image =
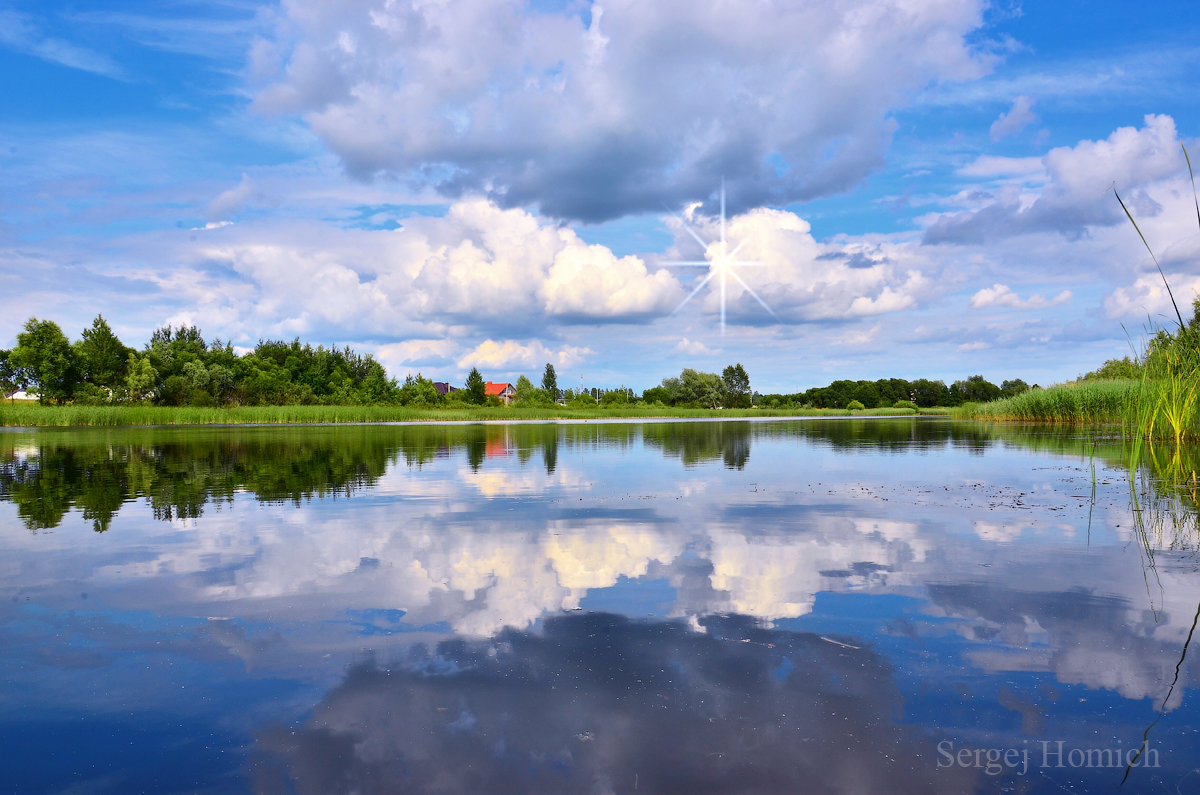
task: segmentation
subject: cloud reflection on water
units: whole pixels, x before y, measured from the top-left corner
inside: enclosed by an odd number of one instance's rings
[[[635,621],[608,613],[549,617],[538,632],[508,629],[488,641],[446,641],[433,652],[415,650],[403,663],[355,666],[298,730],[275,729],[261,734],[256,776],[259,791],[286,791],[290,783],[301,793],[361,791],[599,793],[622,792],[963,792],[971,789],[978,770],[937,770],[934,743],[917,727],[900,722],[904,707],[887,662],[870,650],[836,645],[811,634],[763,628],[747,617],[706,617],[699,632],[679,621]],[[279,777],[268,760],[282,758],[287,775]]]
[[[296,740],[265,734],[262,740],[313,782],[370,782],[403,739],[414,781],[467,785],[467,761],[490,776],[507,773],[532,789],[629,788],[614,777],[639,767],[667,790],[686,786],[649,763],[630,725],[673,737],[709,714],[692,702],[664,702],[662,717],[651,709],[659,696],[696,691],[759,701],[745,720],[818,737],[838,737],[829,715],[841,697],[857,736],[895,743],[916,742],[896,726],[895,660],[882,648],[903,640],[925,656],[908,664],[934,692],[946,676],[987,679],[970,704],[999,721],[1016,710],[1030,728],[1037,691],[1019,677],[1108,693],[1132,703],[1165,698],[1198,597],[1185,554],[1160,549],[1157,571],[1143,572],[1121,477],[1101,482],[1094,510],[1084,499],[1090,473],[1069,458],[1011,448],[953,426],[906,421],[894,424],[738,424],[725,429],[644,426],[371,429],[83,434],[83,444],[45,433],[0,449],[4,603],[0,616],[11,671],[31,689],[6,698],[85,699],[86,687],[64,697],[39,691],[30,670],[70,670],[72,682],[116,672],[128,655],[163,655],[258,677],[314,682],[333,689]],[[614,635],[672,677],[629,681],[642,663],[607,660],[612,679],[639,697],[606,713],[596,694],[574,693],[600,728],[559,722],[517,730],[497,715],[576,714],[556,687],[579,672],[554,646],[588,651],[577,635],[591,618],[562,612],[605,609]],[[790,776],[819,758],[844,759],[812,738],[798,752],[773,735],[759,750]],[[754,676],[707,671],[696,661],[731,645],[720,633],[751,641],[737,663]],[[874,623],[828,612],[830,595],[857,595],[890,614]],[[724,743],[748,760],[757,757],[706,723],[691,749],[706,759]],[[953,726],[952,716],[910,703],[904,721],[927,726]],[[804,632],[819,624],[861,649],[830,659],[836,646]],[[448,772],[411,760],[421,750],[466,761]],[[805,684],[823,692],[818,715],[800,715]],[[1177,712],[1195,679],[1186,670],[1165,707]],[[518,678],[525,688],[486,690],[473,676]],[[526,672],[506,650],[519,644],[539,668]],[[343,664],[360,663],[367,649],[381,662],[359,667],[339,685]],[[864,670],[876,690],[842,692]],[[709,768],[694,767],[719,782],[735,768]],[[170,677],[159,677],[154,692],[169,702]],[[900,784],[920,791],[926,779],[899,776]],[[481,735],[507,738],[498,755]],[[36,664],[20,656],[33,647],[44,651]],[[75,616],[84,592],[91,618]],[[95,486],[101,481],[125,490],[116,496]],[[578,748],[570,732],[593,735]],[[436,715],[431,704],[459,699]],[[170,629],[140,626],[150,616]],[[865,665],[846,673],[833,662]]]

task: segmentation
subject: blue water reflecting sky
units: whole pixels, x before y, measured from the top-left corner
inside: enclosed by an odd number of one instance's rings
[[[407,427],[1,434],[0,494],[0,741],[9,749],[0,772],[16,791],[498,791],[646,791],[939,791],[1116,787],[1149,726],[1149,742],[1125,790],[1195,790],[1200,718],[1191,663],[1181,659],[1200,601],[1195,540],[1161,527],[1146,546],[1135,532],[1125,472],[1069,442],[1046,444],[945,422],[751,423],[588,426],[467,426],[436,433]],[[1087,764],[1072,765],[1071,750],[1097,750]]]

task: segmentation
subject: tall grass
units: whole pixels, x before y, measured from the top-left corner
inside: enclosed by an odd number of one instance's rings
[[[969,404],[961,408],[959,413],[969,418],[1002,421],[1044,422],[1077,425],[1123,424],[1137,397],[1141,384],[1131,380],[1113,380],[1109,381],[1094,381],[1054,386],[1046,389],[1031,389],[1012,397],[983,404]]]
[[[628,418],[715,418],[818,416],[850,416],[847,410],[801,409],[778,410],[762,409],[707,410],[637,404],[615,407],[576,408],[558,407],[537,408],[464,406],[451,408],[425,408],[394,406],[314,406],[302,405],[223,408],[136,406],[47,406],[20,402],[0,405],[0,426],[48,427],[162,425],[310,424],[424,421],[432,422]],[[891,416],[916,413],[909,409],[868,409],[858,414]]]

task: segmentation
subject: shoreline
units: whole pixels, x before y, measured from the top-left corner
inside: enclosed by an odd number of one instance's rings
[[[382,406],[300,406],[213,408],[127,406],[30,406],[14,408],[0,407],[0,428],[13,429],[113,427],[222,427],[281,426],[312,427],[341,425],[500,424],[577,424],[640,421],[660,422],[675,421],[820,419],[825,418],[900,418],[922,416],[949,416],[948,409],[926,409],[916,412],[909,409],[881,408],[853,411],[841,409],[733,409],[729,410],[637,408],[556,411],[543,408],[418,409]]]

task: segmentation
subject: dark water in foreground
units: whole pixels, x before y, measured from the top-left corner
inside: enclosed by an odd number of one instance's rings
[[[735,792],[1200,791],[1200,710],[1191,637],[1200,603],[1198,539],[1167,511],[1131,512],[1127,475],[1089,440],[909,418],[902,420],[485,426],[411,426],[0,432],[0,792]]]

